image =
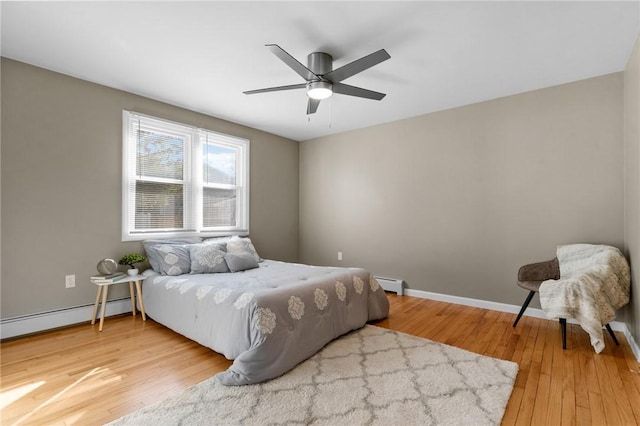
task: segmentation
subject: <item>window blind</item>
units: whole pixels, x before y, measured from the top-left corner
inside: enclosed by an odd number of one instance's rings
[[[185,203],[189,202],[191,189],[189,176],[191,161],[190,156],[193,128],[160,121],[145,116],[131,115],[129,121],[129,137],[131,141],[130,148],[135,148],[135,168],[129,180],[128,196],[131,209],[129,220],[130,232],[135,233],[158,232],[177,232],[194,230],[194,221],[189,209],[185,209]]]
[[[195,235],[213,236],[249,232],[249,140],[239,138],[123,110],[123,240],[145,239],[152,236]]]
[[[238,146],[237,142],[228,140],[225,136],[211,132],[202,132],[201,139],[203,154],[203,206],[202,211],[204,227],[236,227],[243,218],[236,214],[242,207],[242,187],[238,172],[241,167],[244,154],[242,146]]]

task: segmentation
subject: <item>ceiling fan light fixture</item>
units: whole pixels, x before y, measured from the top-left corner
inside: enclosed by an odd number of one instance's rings
[[[309,82],[307,85],[307,96],[312,99],[320,100],[329,98],[332,94],[332,84],[328,82],[322,81],[317,81],[315,82]]]

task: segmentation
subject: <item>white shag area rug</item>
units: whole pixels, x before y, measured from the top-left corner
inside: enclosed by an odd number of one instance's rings
[[[499,425],[503,416],[518,370],[517,363],[487,357],[425,339],[368,325],[331,342],[315,355],[281,377],[256,385],[226,387],[211,378],[167,399],[118,419],[108,425],[202,425],[243,424],[252,425],[275,424],[336,425]]]

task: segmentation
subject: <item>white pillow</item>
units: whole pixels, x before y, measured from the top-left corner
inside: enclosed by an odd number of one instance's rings
[[[228,240],[226,244],[226,249],[227,253],[234,254],[238,254],[247,253],[251,254],[254,258],[256,262],[261,262],[262,260],[258,254],[249,237],[244,237],[234,236]]]

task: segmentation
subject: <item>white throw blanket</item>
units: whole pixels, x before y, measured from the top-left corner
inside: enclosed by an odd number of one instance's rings
[[[615,319],[615,311],[629,302],[630,274],[628,261],[617,248],[605,245],[572,244],[558,246],[557,253],[560,270],[560,280],[545,280],[541,285],[539,291],[542,308],[549,319],[568,318],[576,319],[580,325],[590,336],[591,343],[597,353],[601,352],[604,347],[602,327]]]

